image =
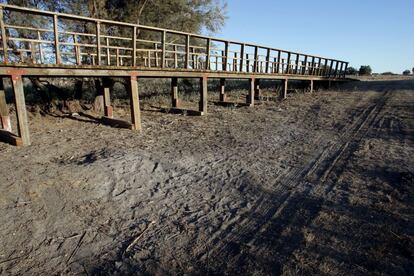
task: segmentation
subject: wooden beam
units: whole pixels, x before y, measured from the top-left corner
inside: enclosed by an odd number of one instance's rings
[[[21,137],[23,146],[27,146],[31,144],[28,123],[26,107],[25,101],[24,90],[23,80],[21,75],[12,75],[12,85],[16,110],[17,119],[18,133],[19,137]]]
[[[302,69],[302,74],[305,75],[306,74],[306,70],[308,66],[308,56],[307,55],[305,56],[304,65]]]
[[[298,54],[296,54],[296,61],[295,74],[298,74],[299,66],[300,55]]]
[[[174,77],[172,78],[171,87],[171,91],[172,103],[172,107],[177,108],[179,108],[180,107],[178,95],[178,78]]]
[[[208,93],[208,80],[207,76],[202,76],[204,77],[200,78],[200,95],[199,110],[201,115],[206,115],[207,113],[208,98],[207,100]]]
[[[249,81],[249,93],[247,97],[246,103],[250,106],[254,106],[254,102],[255,86],[255,78],[250,78]]]
[[[138,84],[137,77],[135,76],[131,76],[130,79],[130,83],[129,87],[130,91],[130,97],[131,117],[131,126],[132,130],[140,130],[142,129],[141,120],[140,108],[139,99]]]
[[[60,48],[59,39],[58,20],[58,17],[55,13],[53,22],[54,28],[54,40],[55,50],[56,64],[60,64],[62,63],[61,60]]]

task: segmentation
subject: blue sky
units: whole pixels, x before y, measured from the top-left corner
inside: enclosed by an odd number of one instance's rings
[[[224,28],[215,36],[233,40],[249,42],[273,47],[345,60],[350,62],[350,66],[371,65],[374,72],[392,71],[398,73],[414,67],[414,0],[348,0],[342,1],[328,0],[228,0],[228,19]]]

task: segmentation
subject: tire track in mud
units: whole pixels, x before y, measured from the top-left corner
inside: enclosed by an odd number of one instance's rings
[[[295,213],[300,209],[303,202],[314,192],[319,192],[323,198],[331,191],[335,184],[336,177],[331,177],[333,171],[337,170],[338,164],[349,159],[359,142],[372,127],[389,99],[392,95],[390,91],[386,91],[371,101],[359,112],[355,115],[352,123],[345,126],[338,142],[326,146],[314,160],[303,167],[291,170],[285,176],[285,188],[274,193],[264,193],[256,200],[251,209],[230,221],[209,239],[206,246],[199,249],[198,259],[203,263],[209,254],[210,262],[213,256],[219,263],[226,260],[228,266],[240,267],[245,263],[243,250],[234,249],[239,245],[247,244],[253,249],[255,244],[260,244],[261,251],[269,250],[273,243],[266,242],[268,236],[278,238],[285,228],[295,225],[297,233],[315,218],[319,212],[321,205],[311,199],[310,203],[317,205],[305,219]],[[282,258],[287,258],[300,244],[302,237],[297,236],[295,246],[290,246],[288,251],[284,252]],[[279,240],[277,248],[280,249],[284,242]],[[209,248],[209,252],[204,252],[205,248]],[[328,179],[331,183],[326,186]]]

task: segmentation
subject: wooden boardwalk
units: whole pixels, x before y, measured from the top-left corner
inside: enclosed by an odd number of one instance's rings
[[[220,100],[225,102],[225,79],[244,79],[250,82],[246,104],[252,106],[259,90],[260,79],[283,80],[281,98],[286,97],[288,86],[288,80],[308,80],[312,91],[314,81],[344,81],[348,62],[248,43],[227,40],[171,30],[133,24],[38,10],[8,5],[0,5],[0,27],[1,31],[0,56],[0,77],[12,80],[18,127],[16,136],[11,133],[9,116],[4,95],[3,80],[0,80],[0,108],[1,124],[0,137],[18,145],[31,145],[27,119],[23,82],[23,77],[122,77],[128,79],[131,108],[131,129],[140,130],[141,126],[138,87],[138,78],[172,78],[171,96],[173,109],[179,107],[177,78],[196,78],[200,80],[200,101],[198,113],[202,115],[207,114],[207,81],[214,78],[221,79]],[[112,118],[109,87],[103,87],[105,115],[108,120]]]

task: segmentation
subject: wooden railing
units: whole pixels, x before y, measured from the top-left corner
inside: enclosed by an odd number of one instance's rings
[[[7,64],[36,64],[73,65],[77,66],[90,65],[101,67],[115,66],[120,67],[169,69],[182,70],[217,71],[240,73],[280,74],[308,75],[335,78],[344,78],[348,62],[273,48],[252,44],[220,39],[189,33],[139,25],[38,10],[8,5],[0,5],[1,50],[0,55],[0,63]]]

